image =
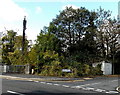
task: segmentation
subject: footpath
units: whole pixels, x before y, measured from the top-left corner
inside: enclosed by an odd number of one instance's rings
[[[81,78],[68,78],[58,77],[44,76],[35,75],[25,74],[14,74],[8,73],[10,74],[4,74],[0,75],[0,78],[8,79],[15,80],[20,80],[33,81],[55,81],[64,82],[62,81],[70,82],[83,81],[91,79],[94,79],[89,77]]]

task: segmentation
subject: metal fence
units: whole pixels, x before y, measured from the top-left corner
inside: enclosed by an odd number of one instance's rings
[[[24,65],[2,65],[1,67],[0,65],[1,69],[1,72],[6,73],[25,73],[25,70],[26,66]]]

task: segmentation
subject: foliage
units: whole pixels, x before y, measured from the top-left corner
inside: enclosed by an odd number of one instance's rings
[[[92,67],[91,65],[96,62],[105,60],[110,61],[114,63],[119,63],[119,51],[120,47],[118,42],[119,32],[119,26],[116,20],[114,20],[110,19],[111,12],[110,11],[106,11],[100,7],[101,8],[97,10],[97,12],[93,11],[89,11],[89,10],[83,7],[76,9],[71,8],[73,7],[66,7],[66,9],[62,10],[50,23],[48,27],[45,27],[42,29],[37,37],[36,42],[30,49],[28,43],[27,37],[25,41],[25,51],[23,55],[22,48],[22,36],[17,36],[15,32],[13,30],[7,31],[7,35],[2,38],[3,44],[3,52],[2,56],[3,60],[3,63],[8,64],[14,64],[12,65],[19,64],[28,64],[28,63],[34,66],[35,72],[39,73],[40,75],[53,76],[77,77],[81,76],[98,75],[102,75],[101,66],[99,65],[96,67]],[[62,69],[70,69],[71,71],[70,73],[64,72],[62,72]]]
[[[101,65],[97,65],[97,67],[90,67],[90,70],[89,75],[95,76],[98,75],[103,75],[103,71],[101,71]]]
[[[7,33],[2,39],[3,46],[2,51],[3,49],[2,53],[2,57],[3,63],[8,65],[25,64],[27,63],[27,54],[28,50],[27,52],[28,46],[28,42],[26,39],[25,44],[25,51],[26,51],[24,55],[22,53],[22,36],[18,36],[16,35],[17,33],[12,30],[8,30],[10,31],[7,31]]]
[[[61,71],[62,69],[61,64],[62,64],[59,59],[58,53],[55,53],[55,51],[46,50],[48,51],[44,52],[43,57],[43,58],[45,62],[42,68],[41,75],[45,75],[54,76],[60,76],[61,75]]]
[[[97,18],[97,13],[95,12],[91,12],[85,8],[83,7],[76,9],[71,8],[73,7],[66,7],[66,9],[60,12],[60,14],[51,22],[49,28],[48,26],[49,32],[50,32],[54,34],[62,43],[61,48],[62,46],[62,51],[64,51],[65,57],[76,56],[75,60],[82,63],[92,63],[98,60],[99,55],[100,55],[98,50],[95,38],[96,38],[96,32],[97,28],[95,22]]]
[[[14,48],[14,42],[15,44],[14,39],[15,41],[16,32],[12,31],[14,30],[9,30],[8,32],[7,30],[7,35],[5,35],[2,39],[2,46],[3,44],[2,49],[2,63],[10,65],[11,64],[12,64],[9,59],[8,57],[9,53],[9,52],[13,52],[14,50],[13,46]]]
[[[28,51],[27,50],[28,45],[28,41],[26,39],[25,44],[25,51],[23,56],[22,47],[22,36],[16,36],[14,40],[14,48],[13,46],[14,50],[13,52],[9,52],[9,53],[8,57],[10,61],[12,64],[13,65],[22,65],[27,64],[27,57],[28,59],[27,54]]]

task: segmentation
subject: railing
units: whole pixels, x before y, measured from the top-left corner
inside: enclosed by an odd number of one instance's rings
[[[0,66],[1,70],[0,71],[3,73],[25,73],[25,70],[26,66],[24,65],[2,65]]]

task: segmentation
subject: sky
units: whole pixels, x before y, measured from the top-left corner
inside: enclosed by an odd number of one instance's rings
[[[7,30],[14,30],[18,35],[22,35],[23,19],[25,15],[27,20],[27,24],[26,35],[28,40],[32,40],[33,42],[37,39],[37,35],[39,35],[41,28],[42,30],[44,26],[48,26],[52,19],[56,18],[56,15],[59,15],[59,12],[65,9],[66,6],[71,6],[76,9],[77,8],[84,7],[90,11],[99,9],[100,5],[104,10],[108,10],[112,11],[112,18],[117,18],[118,10],[118,2],[119,0],[83,0],[1,0],[0,3],[0,32],[4,32]]]

